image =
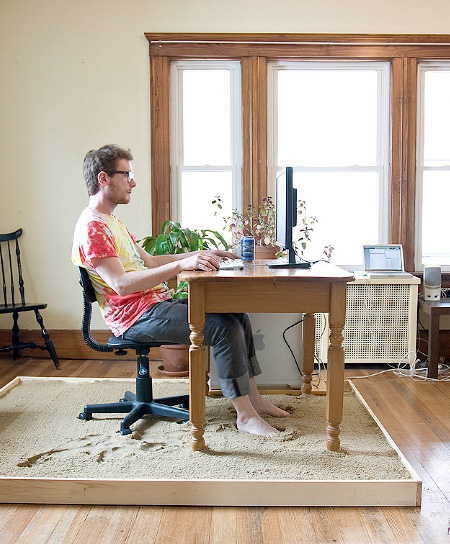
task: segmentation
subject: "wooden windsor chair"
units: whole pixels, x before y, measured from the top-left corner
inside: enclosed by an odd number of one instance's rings
[[[60,368],[59,361],[54,346],[46,329],[40,311],[46,308],[48,304],[42,303],[32,303],[26,302],[24,284],[21,261],[21,254],[19,244],[19,239],[23,232],[21,228],[14,232],[6,234],[0,234],[0,259],[2,278],[2,284],[3,302],[0,306],[0,314],[12,314],[13,318],[12,337],[12,344],[0,347],[0,352],[7,352],[12,351],[14,360],[18,358],[22,349],[35,348],[48,351],[56,368]],[[40,327],[44,341],[44,345],[39,345],[33,342],[24,342],[20,341],[19,316],[22,312],[34,312],[36,320]]]

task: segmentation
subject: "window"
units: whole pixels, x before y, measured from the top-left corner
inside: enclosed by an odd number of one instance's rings
[[[357,247],[363,239],[403,244],[406,270],[419,272],[423,263],[432,261],[450,268],[449,251],[447,247],[443,208],[447,200],[450,170],[449,151],[442,146],[447,140],[442,135],[449,122],[450,35],[244,34],[146,34],[150,52],[150,89],[152,176],[152,228],[156,231],[186,197],[177,187],[193,187],[201,177],[231,186],[232,207],[255,205],[272,192],[277,169],[286,164],[295,166],[295,180],[310,211],[318,216],[315,242],[333,243],[336,249],[332,260],[337,264],[356,262]],[[219,164],[222,160],[200,157],[187,161],[181,126],[171,131],[171,78],[171,65],[189,61],[194,79],[201,63],[209,63],[212,71],[230,70],[230,163]],[[300,145],[293,146],[290,131],[294,126]],[[178,162],[174,161],[173,151],[175,132],[177,136]],[[239,78],[241,90],[232,86]],[[221,173],[227,181],[216,181]],[[340,221],[333,220],[337,208]],[[328,239],[330,231],[337,241]],[[318,155],[316,149],[327,150]]]
[[[284,166],[294,166],[294,181],[300,200],[305,200],[308,213],[318,219],[307,256],[311,261],[320,258],[324,246],[331,245],[335,248],[333,259],[336,263],[354,268],[361,264],[363,243],[382,243],[387,241],[389,214],[388,186],[389,134],[389,63],[274,62],[269,64],[269,108],[273,121],[269,136],[269,151],[269,172]]]
[[[450,200],[450,147],[449,138],[450,116],[450,63],[423,63],[419,65],[418,87],[419,85],[418,115],[419,119],[417,165],[417,220],[416,227],[417,239],[416,264],[418,269],[428,264],[436,264],[441,265],[443,269],[450,270],[450,245],[448,233],[448,207]]]
[[[222,231],[224,224],[222,218],[213,214],[215,210],[211,203],[215,196],[222,196],[225,216],[230,216],[233,208],[241,208],[241,171],[240,90],[240,62],[181,61],[172,63],[171,68],[172,178],[172,219],[179,220],[183,226],[194,229],[207,228]]]

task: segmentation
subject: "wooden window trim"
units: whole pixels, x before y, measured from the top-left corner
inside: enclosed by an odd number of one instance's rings
[[[417,65],[422,60],[450,59],[450,35],[429,35],[283,34],[234,34],[160,33],[145,33],[149,43],[150,65],[150,87],[152,182],[152,228],[154,233],[159,231],[163,221],[170,218],[170,116],[169,105],[170,87],[169,69],[171,60],[221,58],[241,61],[242,77],[243,144],[243,205],[259,203],[267,192],[267,61],[281,59],[322,60],[383,60],[391,63],[391,103],[390,212],[390,241],[404,244],[406,270],[414,271],[415,191],[417,92]]]

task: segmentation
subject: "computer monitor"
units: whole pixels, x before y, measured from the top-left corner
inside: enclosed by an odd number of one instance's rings
[[[287,251],[287,260],[285,261],[267,263],[270,268],[310,268],[310,263],[305,261],[301,262],[297,262],[293,241],[293,229],[297,223],[297,190],[293,185],[293,167],[287,167],[277,176],[276,183],[276,244],[282,249]]]

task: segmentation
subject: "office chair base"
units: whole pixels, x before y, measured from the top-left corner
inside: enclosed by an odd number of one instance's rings
[[[122,399],[118,403],[96,404],[86,405],[82,413],[79,414],[79,419],[88,421],[92,419],[92,414],[97,413],[124,413],[128,414],[122,420],[120,426],[120,434],[125,435],[132,433],[130,427],[131,425],[146,415],[153,414],[159,416],[175,418],[184,422],[189,420],[189,411],[187,408],[189,405],[189,395],[185,395],[156,399],[146,402],[137,400],[135,393],[127,391]]]

